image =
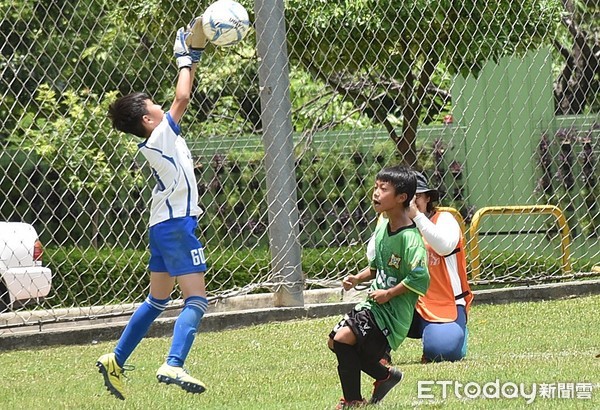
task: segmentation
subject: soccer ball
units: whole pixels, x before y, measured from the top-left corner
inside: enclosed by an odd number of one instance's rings
[[[218,46],[231,46],[237,44],[244,38],[248,31],[250,25],[248,13],[242,5],[235,1],[231,0],[220,0],[210,5],[203,14],[202,22],[204,32],[209,41]]]

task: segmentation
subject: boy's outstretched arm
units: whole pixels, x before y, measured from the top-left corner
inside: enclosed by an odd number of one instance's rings
[[[176,34],[173,49],[179,71],[175,92],[175,97],[169,111],[171,116],[176,123],[179,123],[191,99],[191,93],[196,64],[193,60],[186,42],[189,32],[185,31],[184,28],[179,28]]]
[[[175,93],[175,97],[169,111],[171,116],[175,122],[179,124],[182,117],[191,99],[191,93],[196,66],[198,64],[194,63],[189,67],[180,68]]]
[[[192,19],[187,29],[181,28],[177,31],[173,49],[179,70],[178,78],[175,93],[175,98],[170,109],[170,115],[176,123],[179,123],[191,99],[191,94],[196,67],[208,42],[202,28],[202,16]]]

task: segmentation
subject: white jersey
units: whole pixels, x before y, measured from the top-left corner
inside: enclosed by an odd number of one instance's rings
[[[152,193],[152,201],[150,213],[150,227],[166,220],[180,217],[201,215],[202,211],[198,204],[198,193],[192,157],[185,141],[180,135],[180,129],[168,112],[160,124],[155,128],[149,138],[138,145],[140,152],[144,155],[151,167],[156,183]]]

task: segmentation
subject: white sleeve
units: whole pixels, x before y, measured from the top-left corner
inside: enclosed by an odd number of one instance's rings
[[[423,214],[419,212],[413,220],[424,238],[434,251],[440,255],[444,256],[449,254],[456,249],[460,239],[460,226],[454,217],[448,212],[441,212],[435,224]]]
[[[368,261],[370,262],[374,260],[376,255],[375,244],[375,234],[373,234],[369,240],[368,245],[367,243],[367,248],[366,252]]]

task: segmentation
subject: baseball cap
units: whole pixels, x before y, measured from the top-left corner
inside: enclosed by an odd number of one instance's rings
[[[439,201],[439,192],[435,189],[429,187],[427,181],[426,177],[420,172],[416,172],[417,184],[416,193],[428,193],[432,201]]]

